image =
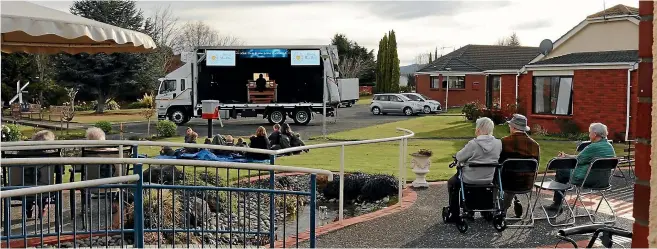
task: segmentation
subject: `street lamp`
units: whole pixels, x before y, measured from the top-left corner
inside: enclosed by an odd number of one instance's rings
[[[448,103],[449,87],[449,78],[450,74],[448,72],[447,77],[446,92],[445,101],[445,105],[444,110],[447,111],[448,107]],[[451,68],[445,68],[446,71],[449,72],[451,71]]]

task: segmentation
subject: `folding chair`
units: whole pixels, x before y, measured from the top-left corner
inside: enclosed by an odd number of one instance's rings
[[[572,209],[576,210],[578,201],[582,204],[582,208],[586,211],[587,215],[577,215],[575,212],[575,217],[581,217],[588,216],[593,224],[604,224],[615,223],[616,219],[615,211],[605,196],[605,191],[612,190],[611,181],[611,177],[613,177],[613,173],[618,166],[619,158],[600,158],[595,160],[590,164],[583,182],[579,186],[575,185],[574,187],[577,194]],[[593,170],[600,171],[609,171],[609,177],[606,184],[604,186],[596,187],[591,187],[585,186],[586,181],[590,174]],[[587,209],[582,200],[583,195],[584,197],[595,193],[600,193],[601,198],[593,214]],[[600,221],[596,221],[595,217],[603,201],[607,204],[612,213],[613,219]],[[590,190],[584,194],[584,190]]]
[[[623,171],[619,168],[617,168],[614,172],[614,177],[617,177],[624,178],[626,182],[626,184],[629,184],[628,178],[632,180],[636,179],[635,178],[635,174],[633,165],[634,161],[634,154],[635,148],[634,150],[633,140],[628,140],[627,143],[627,148],[624,149],[625,155],[619,158],[619,165],[623,164],[627,164],[629,168],[628,172],[628,176],[626,177]],[[622,174],[617,176],[616,171],[620,172]]]
[[[578,152],[581,152],[584,148],[591,144],[591,141],[583,141],[581,142],[577,145],[576,151]]]
[[[533,208],[531,208],[531,201],[533,194],[533,189],[538,173],[538,162],[534,159],[507,159],[502,164],[501,175],[503,186],[503,192],[518,195],[525,195],[527,198],[527,209],[523,218],[506,218],[506,220],[512,221],[531,222],[530,224],[518,225],[506,225],[509,227],[533,227],[534,223],[534,217]],[[529,215],[530,220],[527,219]]]
[[[569,210],[571,219],[566,220],[562,223],[557,223],[556,219],[561,212],[557,212],[553,217],[549,215],[545,207],[541,201],[541,206],[546,216],[545,218],[534,218],[538,220],[546,219],[550,225],[554,227],[571,225],[575,224],[575,215],[573,209],[566,202],[566,192],[573,189],[573,185],[571,184],[571,180],[567,183],[560,183],[552,179],[546,179],[548,169],[549,170],[573,170],[577,165],[577,159],[573,157],[569,157],[565,158],[554,158],[549,161],[547,167],[540,182],[535,182],[533,187],[537,188],[537,197],[531,210],[535,208],[541,198],[541,190],[552,191],[559,191],[565,193],[561,195],[562,201],[562,205],[566,207]],[[554,224],[551,220],[555,219]],[[572,219],[572,221],[568,221]]]

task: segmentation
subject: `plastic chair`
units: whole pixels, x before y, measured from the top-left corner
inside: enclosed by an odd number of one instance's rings
[[[537,197],[531,210],[535,208],[541,198],[541,190],[564,192],[561,196],[562,201],[562,205],[565,205],[570,212],[570,218],[562,223],[557,223],[555,218],[559,216],[559,212],[553,216],[549,215],[544,205],[540,205],[546,216],[545,218],[534,218],[538,220],[546,219],[550,225],[554,227],[561,226],[566,226],[575,224],[575,215],[573,209],[566,202],[566,192],[572,190],[574,186],[571,184],[572,178],[567,184],[557,182],[553,179],[546,179],[548,169],[549,170],[573,170],[577,165],[577,159],[573,157],[569,157],[565,158],[554,158],[549,161],[547,167],[540,182],[535,182],[533,187],[537,188]],[[551,221],[555,219],[554,223]]]
[[[605,195],[605,191],[612,190],[611,180],[613,173],[617,168],[619,160],[618,158],[600,158],[594,160],[590,165],[587,171],[585,178],[579,186],[575,185],[575,189],[577,194],[572,209],[576,210],[578,200],[582,204],[582,208],[586,211],[587,215],[582,215],[578,216],[575,212],[575,217],[581,217],[588,216],[592,223],[597,224],[604,224],[615,223],[616,219],[615,211]],[[609,178],[604,186],[594,187],[586,186],[585,184],[587,179],[593,170],[600,171],[609,171]],[[599,193],[601,197],[595,210],[593,214],[587,209],[582,200],[583,196],[591,195],[596,193]],[[613,219],[600,221],[596,221],[595,217],[603,201],[607,204],[612,213]],[[589,190],[588,192],[584,193],[584,190]]]
[[[533,227],[534,223],[534,215],[533,208],[531,208],[531,202],[533,194],[533,189],[538,173],[538,162],[534,159],[507,159],[502,163],[501,174],[502,182],[504,183],[503,190],[504,193],[509,193],[517,195],[521,194],[527,196],[527,210],[524,218],[507,218],[505,220],[526,222],[527,216],[531,218],[527,221],[531,224],[517,225],[506,225],[509,227]]]

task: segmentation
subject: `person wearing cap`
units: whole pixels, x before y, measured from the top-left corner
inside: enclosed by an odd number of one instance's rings
[[[616,157],[615,151],[611,143],[607,140],[608,132],[607,126],[601,123],[592,123],[589,127],[589,136],[591,143],[587,146],[575,157],[578,159],[577,165],[573,171],[567,170],[557,170],[555,177],[555,181],[561,183],[566,184],[570,181],[574,185],[580,186],[586,177],[585,187],[603,187],[609,184],[611,170],[591,170],[587,178],[586,174],[591,163],[596,159],[603,158],[611,158]],[[561,211],[563,197],[564,193],[559,191],[555,191],[552,204],[546,209],[553,211]],[[559,152],[558,157],[574,157],[563,152]]]
[[[499,163],[501,164],[508,159],[534,159],[540,162],[540,145],[526,133],[530,130],[527,119],[524,115],[518,114],[514,114],[512,118],[507,123],[511,132],[508,136],[501,138],[502,146],[502,150],[500,154]],[[517,200],[514,194],[506,192],[504,194],[504,210],[508,209],[511,205],[513,200]],[[513,182],[502,182],[503,186],[512,186]],[[513,176],[514,180],[522,181],[523,180]],[[506,177],[501,178],[506,181]],[[517,204],[520,205],[519,201]]]

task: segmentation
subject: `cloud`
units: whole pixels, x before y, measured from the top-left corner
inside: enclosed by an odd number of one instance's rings
[[[392,2],[380,2],[354,2],[358,5],[365,5],[369,9],[371,13],[381,18],[404,20],[414,19],[432,16],[453,16],[459,13],[485,8],[498,7],[503,7],[508,5],[509,1],[497,1],[493,2],[489,1],[414,1]]]
[[[549,27],[552,25],[552,21],[548,19],[538,19],[540,20],[535,20],[521,23],[513,25],[511,29],[518,30],[529,30],[545,28]]]

